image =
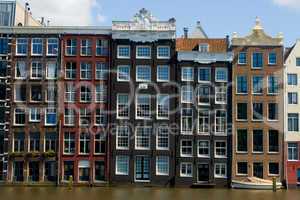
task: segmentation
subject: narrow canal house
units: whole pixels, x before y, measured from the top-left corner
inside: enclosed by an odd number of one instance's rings
[[[108,145],[106,133],[108,122],[107,112],[109,107],[108,94],[108,71],[110,59],[110,41],[111,29],[98,27],[97,28],[89,27],[82,28],[78,27],[68,31],[62,36],[62,67],[60,73],[60,81],[59,86],[61,95],[59,99],[59,110],[62,115],[60,118],[60,154],[59,175],[61,183],[71,180],[71,175],[75,184],[98,184],[108,181],[109,151],[107,150]]]
[[[212,185],[227,186],[231,173],[230,151],[231,147],[230,137],[231,107],[231,68],[232,54],[228,51],[229,43],[228,38],[215,39],[207,37],[199,21],[194,32],[190,36],[185,28],[183,37],[177,39],[176,43],[177,57],[178,61],[177,68],[177,82],[180,86],[180,90],[178,110],[176,121],[179,126],[179,132],[176,138],[176,184],[193,186],[198,185]]]
[[[232,180],[240,180],[246,177],[255,177],[270,180],[274,177],[279,181],[283,180],[283,173],[284,169],[283,162],[283,139],[284,115],[279,113],[284,113],[283,70],[283,38],[281,34],[274,38],[266,35],[259,19],[257,17],[256,24],[249,35],[245,37],[238,37],[235,32],[232,39],[232,50],[234,54],[233,65],[232,102],[233,130]]]
[[[290,187],[300,186],[300,162],[299,158],[300,152],[300,139],[299,120],[300,108],[298,99],[299,93],[300,61],[300,40],[298,39],[294,45],[290,48],[286,48],[285,59],[285,97],[285,112],[284,116],[285,128],[285,162],[284,164],[286,168],[285,171],[285,176],[287,184]]]
[[[135,15],[133,21],[114,21],[112,27],[112,59],[111,82],[111,111],[115,111],[111,115],[111,125],[112,131],[111,140],[111,162],[110,171],[112,183],[135,184],[162,185],[173,185],[174,181],[175,155],[174,130],[172,126],[175,121],[175,116],[174,111],[176,107],[174,94],[176,94],[175,73],[175,66],[174,62],[175,54],[175,44],[176,34],[175,19],[171,19],[167,21],[157,21],[147,10],[143,9]]]
[[[8,126],[9,130],[9,145],[8,182],[17,183],[55,182],[57,175],[57,159],[56,159],[58,131],[57,126],[57,89],[56,84],[59,61],[59,41],[58,34],[49,32],[46,28],[40,27],[15,27],[11,29],[13,35],[11,49],[12,61],[10,70],[8,70],[9,75],[10,93],[10,122]]]

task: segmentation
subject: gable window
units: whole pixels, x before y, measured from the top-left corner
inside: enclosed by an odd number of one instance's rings
[[[150,127],[144,127],[138,126],[136,127],[135,136],[135,149],[149,150],[150,148],[151,140],[151,136],[152,128]]]
[[[66,63],[65,72],[65,78],[68,79],[75,79],[76,77],[76,72],[77,74],[76,69],[76,62],[68,62]]]
[[[56,125],[57,116],[56,115],[56,108],[46,108],[45,111],[45,125]]]
[[[80,118],[79,122],[80,126],[89,126],[91,123],[91,111],[89,109],[85,108],[81,108],[80,111]]]
[[[210,115],[209,110],[199,110],[198,113],[198,133],[201,134],[209,134],[210,130],[210,122],[209,124],[210,120],[209,119]]]
[[[26,84],[17,85],[16,83],[15,88],[15,102],[22,102],[26,101]]]
[[[260,53],[256,52],[252,54],[252,68],[261,69],[263,66],[263,53]]]
[[[227,68],[222,68],[218,67],[217,69],[216,67],[216,72],[214,73],[216,73],[215,77],[215,81],[218,82],[227,82],[228,80],[228,72]]]
[[[24,152],[25,140],[25,133],[23,132],[16,132],[15,134],[14,132],[13,145],[13,152]]]
[[[41,116],[40,111],[41,113],[40,108],[30,108],[29,113],[29,121],[32,122],[40,122]]]
[[[157,68],[157,81],[160,82],[168,82],[169,80],[169,66],[167,65],[158,65]]]
[[[227,115],[225,110],[216,110],[215,113],[215,133],[218,134],[222,134],[220,135],[226,134],[226,129],[227,125],[226,122],[227,124],[226,115]]]
[[[128,175],[129,173],[129,156],[116,156],[116,175]]]
[[[68,83],[66,84],[65,85],[65,102],[75,102],[75,96],[76,90],[75,92],[75,87],[72,83]]]
[[[130,66],[128,65],[120,65],[116,68],[118,68],[117,75],[117,80],[121,82],[121,81],[123,82],[124,81],[128,82],[130,79]]]
[[[117,47],[117,56],[118,54],[117,58],[122,59],[129,59],[130,57],[130,46],[120,45]]]
[[[108,74],[108,68],[107,63],[101,62],[97,62],[96,65],[96,71],[95,76],[97,77],[94,77],[98,80],[107,80]]]
[[[185,85],[181,87],[181,102],[184,103],[193,103],[193,87],[190,85]]]
[[[198,82],[210,82],[211,78],[211,69],[209,68],[205,68],[202,67],[198,68]]]
[[[199,52],[204,53],[210,52],[209,51],[209,45],[207,44],[199,44]]]
[[[95,125],[100,126],[105,126],[107,123],[107,118],[106,114],[104,110],[99,108],[96,108],[95,113]]]
[[[198,157],[209,157],[210,155],[210,145],[209,141],[203,140],[199,140],[198,143]]]
[[[66,42],[66,52],[65,52],[67,56],[75,56],[77,53],[77,40],[75,39],[68,39]]]
[[[278,120],[278,104],[276,103],[269,103],[268,106],[268,120]]]
[[[31,64],[31,78],[34,79],[41,79],[42,77],[42,63],[38,61],[33,61]]]
[[[270,65],[276,65],[277,61],[277,54],[275,52],[271,52],[270,54],[269,52],[268,63]]]
[[[150,59],[151,57],[151,47],[147,46],[137,46],[136,49],[136,58],[146,59]]]
[[[56,86],[52,85],[48,85],[47,89],[46,90],[46,101],[49,102],[55,102],[57,98],[57,91]]]
[[[98,133],[95,135],[94,142],[94,153],[97,154],[105,154],[106,152],[106,140],[104,136],[102,134]]]
[[[169,117],[169,95],[160,94],[158,95],[157,96],[157,118],[160,119],[168,119]]]
[[[300,65],[300,57],[297,57],[296,60],[296,66],[299,67]]]
[[[192,157],[193,155],[193,142],[192,140],[188,140],[184,139],[185,140],[181,140],[180,147],[181,145],[180,151],[181,153],[181,157]]]
[[[299,159],[299,150],[298,143],[288,143],[288,160],[291,161],[298,161]]]
[[[192,177],[192,163],[180,163],[180,176],[183,177]]]
[[[243,65],[247,64],[247,53],[245,52],[240,52],[238,58],[238,63],[239,65]]]
[[[227,87],[225,86],[215,86],[215,103],[218,104],[226,104],[227,102]]]
[[[215,157],[218,158],[222,157],[222,158],[227,156],[227,148],[226,141],[215,141]]]
[[[90,134],[88,133],[82,133],[80,134],[79,143],[80,143],[79,148],[79,153],[82,154],[89,154],[90,152]]]
[[[25,61],[17,61],[16,63],[15,74],[15,78],[20,79],[26,79],[27,76],[26,63]]]
[[[17,108],[16,108],[14,112],[15,115],[14,120],[14,124],[17,125],[24,125],[25,123],[25,115],[26,117],[25,113],[25,109]]]
[[[248,116],[247,107],[247,103],[237,103],[237,110],[236,112],[237,116],[237,120],[244,120],[246,121],[248,117],[247,114]]]
[[[252,112],[253,112],[252,117],[253,120],[257,120],[259,121],[263,120],[263,103],[253,103],[253,107]]]
[[[169,148],[169,127],[165,126],[159,126],[157,129],[156,147],[157,150],[168,150]]]
[[[169,157],[167,156],[157,156],[156,159],[156,175],[163,176],[168,176],[169,174]]]
[[[248,88],[247,80],[247,76],[237,76],[237,87],[236,85],[237,94],[247,94]]]
[[[28,39],[26,38],[17,38],[16,41],[16,53],[17,57],[19,54],[20,56],[27,55],[28,49]]]
[[[57,63],[55,62],[48,62],[46,66],[47,67],[46,72],[46,78],[49,79],[56,79],[57,75]]]
[[[58,53],[58,39],[56,38],[48,38],[47,41],[47,55],[50,56],[56,56]]]
[[[197,94],[198,104],[201,105],[209,105],[210,103],[210,86],[201,85],[197,87],[198,91]]]
[[[299,130],[299,114],[297,113],[288,113],[288,131],[294,132],[298,132]]]
[[[64,119],[64,125],[69,126],[71,126],[75,125],[75,110],[71,108],[65,108]]]
[[[238,129],[237,132],[237,152],[247,152],[248,150],[248,138],[247,129]]]
[[[193,67],[182,67],[181,70],[181,80],[184,81],[194,81],[194,71]]]
[[[129,95],[127,94],[117,94],[117,118],[129,118]]]
[[[288,104],[298,104],[298,93],[296,92],[289,92],[288,95]]]
[[[81,41],[81,56],[91,56],[92,54],[92,41],[89,39],[84,39],[82,40]]]
[[[106,86],[103,84],[96,84],[95,93],[95,101],[98,102],[105,103],[107,99],[107,86]]]
[[[278,77],[272,76],[268,76],[268,94],[278,94],[279,92],[279,82]]]
[[[32,85],[31,88],[31,101],[37,102],[42,101],[42,89],[41,85]]]
[[[169,59],[170,57],[170,47],[168,46],[158,46],[157,49],[157,58],[160,59]]]
[[[91,102],[92,98],[92,94],[90,88],[87,86],[81,86],[80,89],[80,101],[83,102]]]
[[[116,140],[116,149],[128,149],[129,147],[129,127],[127,126],[117,126],[116,131],[117,129]]]
[[[35,56],[40,55],[42,55],[43,51],[43,39],[39,38],[34,38],[33,37],[32,42],[31,46],[32,44],[31,54]]]
[[[253,130],[253,152],[256,153],[262,153],[263,151],[263,130]]]
[[[91,63],[85,62],[81,62],[80,67],[80,78],[83,79],[91,79],[92,77],[92,68]]]
[[[108,54],[108,42],[109,44],[108,40],[102,39],[98,39],[96,42],[96,55],[99,56],[107,56]]]
[[[226,163],[216,163],[215,166],[215,175],[214,173],[215,178],[226,178],[227,176],[227,167]]]
[[[296,86],[298,81],[297,78],[297,74],[287,74],[288,85],[292,85]]]
[[[253,76],[252,79],[252,93],[255,94],[262,94],[263,92],[263,77],[261,76]]]
[[[136,119],[152,118],[151,117],[151,100],[150,95],[144,95],[138,94],[136,98]]]
[[[279,134],[277,130],[269,130],[269,152],[273,152],[278,153],[279,151]]]
[[[65,132],[64,135],[64,154],[74,154],[75,152],[75,133],[73,132]]]
[[[181,133],[184,134],[192,134],[193,132],[193,112],[192,108],[182,108],[181,111]]]
[[[29,135],[29,152],[39,152],[40,148],[40,134],[37,132],[31,132]]]
[[[151,80],[151,67],[149,66],[140,66],[142,65],[136,67],[136,81],[139,82],[150,82]]]

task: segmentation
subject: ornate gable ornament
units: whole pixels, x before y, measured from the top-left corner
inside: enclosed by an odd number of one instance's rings
[[[167,21],[160,21],[153,16],[149,11],[144,8],[134,15],[133,19],[130,21],[112,21],[112,27],[113,39],[129,39],[135,41],[147,42],[148,40],[151,41],[161,39],[176,39],[176,21],[173,17]]]
[[[249,35],[245,37],[238,37],[236,31],[233,35],[232,44],[234,46],[282,46],[283,44],[283,37],[282,33],[279,33],[276,37],[272,37],[266,34],[259,18],[257,16],[256,19],[255,25]]]

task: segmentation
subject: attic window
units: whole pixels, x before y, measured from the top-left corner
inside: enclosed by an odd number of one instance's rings
[[[205,53],[209,51],[209,45],[207,44],[199,44],[199,52]]]

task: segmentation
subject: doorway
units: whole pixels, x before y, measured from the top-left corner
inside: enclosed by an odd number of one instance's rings
[[[208,182],[209,180],[209,164],[205,164],[201,163],[202,164],[198,164],[198,182]]]

